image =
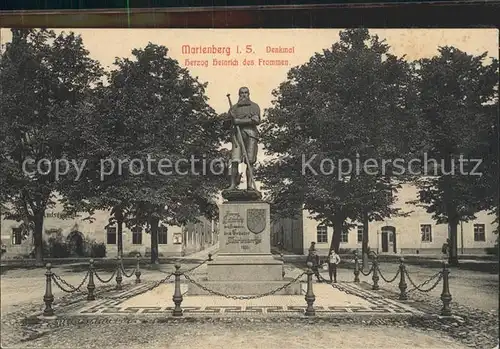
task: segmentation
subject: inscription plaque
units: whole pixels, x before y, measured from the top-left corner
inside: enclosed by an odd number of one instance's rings
[[[245,253],[269,253],[270,246],[266,246],[269,242],[269,229],[268,214],[269,216],[268,206],[264,208],[265,203],[249,204],[242,203],[238,204],[223,204],[220,209],[221,218],[221,229],[220,252],[236,253],[240,252]]]

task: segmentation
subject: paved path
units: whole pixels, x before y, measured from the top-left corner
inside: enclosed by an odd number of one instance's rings
[[[0,279],[1,289],[0,295],[1,299],[1,314],[6,314],[13,311],[16,311],[19,306],[25,303],[39,302],[41,308],[43,305],[43,297],[45,290],[45,268],[37,268],[33,269],[20,269],[10,270],[3,274]],[[174,264],[160,264],[159,270],[149,269],[142,269],[142,279],[146,281],[157,281],[162,279],[169,273],[174,271]],[[82,281],[85,275],[84,271],[76,273],[72,272],[67,266],[59,266],[52,268],[53,272],[62,277],[65,281],[74,286],[78,286]],[[219,246],[215,245],[206,250],[200,251],[190,256],[183,257],[182,260],[199,259],[204,259],[208,258],[208,254],[217,250]],[[52,290],[56,301],[60,297],[66,294],[53,284]],[[179,262],[182,266],[182,270],[195,266],[194,264]],[[107,279],[111,276],[111,272],[101,272],[101,278]],[[134,266],[126,266],[127,274],[133,270]],[[127,279],[124,278],[123,282],[133,282],[135,275],[131,278]],[[96,286],[103,285],[98,279],[94,279]],[[110,284],[116,284],[114,277]],[[86,283],[82,290],[86,290]]]
[[[326,284],[317,284],[313,286],[316,299],[314,305],[317,312],[324,316],[351,315],[405,315],[421,315],[421,312],[407,305],[383,297],[374,292],[363,290],[358,285],[351,284],[338,284],[334,286]],[[248,316],[263,315],[277,315],[285,313],[294,316],[302,316],[307,305],[304,296],[306,289],[304,284],[302,295],[273,295],[261,297],[254,299],[234,299],[229,297],[215,296],[184,296],[181,306],[187,316],[203,315],[232,315],[236,314]],[[84,302],[80,308],[65,312],[64,316],[128,315],[133,314],[139,316],[150,316],[155,314],[163,317],[170,316],[174,305],[172,299],[174,292],[174,284],[161,284],[152,290],[148,284],[138,286],[135,290],[124,292],[122,296],[111,299],[98,300],[91,302]]]
[[[70,326],[32,341],[20,344],[11,348],[49,348],[60,349],[73,348],[98,349],[102,348],[153,349],[226,348],[239,349],[274,349],[278,348],[295,349],[313,348],[318,349],[342,348],[347,349],[364,348],[379,349],[466,349],[467,347],[452,341],[447,337],[429,330],[423,331],[402,327],[393,327],[336,326],[331,324],[277,323],[216,323],[162,324],[103,325],[90,325]]]

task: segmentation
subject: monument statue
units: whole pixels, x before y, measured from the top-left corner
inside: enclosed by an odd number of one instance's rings
[[[232,144],[230,178],[230,186],[221,193],[225,201],[219,205],[219,233],[218,237],[219,247],[217,254],[213,260],[207,262],[207,276],[203,281],[207,288],[191,283],[188,290],[188,295],[204,295],[208,293],[208,289],[228,295],[260,295],[276,289],[276,294],[301,295],[302,286],[300,282],[291,278],[285,279],[283,273],[284,267],[283,260],[275,258],[271,252],[271,233],[270,204],[262,200],[262,196],[256,188],[253,172],[257,157],[257,149],[259,138],[257,127],[261,120],[260,109],[258,105],[250,100],[250,93],[248,87],[240,87],[238,102],[233,105],[228,94],[230,108],[227,117],[224,121],[225,126],[232,130],[231,137]],[[238,189],[240,175],[238,167],[243,161],[246,165],[247,189]]]
[[[224,198],[245,199],[249,200],[261,198],[261,194],[257,191],[253,173],[253,167],[257,159],[259,135],[257,127],[261,120],[260,111],[260,107],[250,99],[250,90],[246,87],[239,88],[239,98],[237,103],[232,105],[229,93],[227,96],[229,100],[230,108],[228,113],[231,123],[232,132],[231,137],[232,147],[231,154],[230,177],[230,185],[222,194]],[[241,179],[238,169],[239,164],[243,162],[246,164],[246,175],[247,189],[243,192],[237,188]]]

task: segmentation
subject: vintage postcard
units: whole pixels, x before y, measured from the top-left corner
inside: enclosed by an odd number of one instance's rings
[[[241,348],[359,348],[366,345],[375,348],[498,348],[498,246],[499,220],[498,29],[464,29],[81,29],[0,29],[0,175],[2,291],[2,347],[43,347],[182,348],[220,345]]]

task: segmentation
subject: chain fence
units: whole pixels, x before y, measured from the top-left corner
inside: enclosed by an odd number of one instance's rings
[[[99,276],[99,274],[94,269],[94,274],[99,281],[104,284],[108,283],[113,279],[116,274],[116,269],[115,269],[109,279],[105,280]]]
[[[427,280],[418,285],[411,279],[410,275],[407,270],[405,270],[405,274],[413,288],[407,291],[408,293],[413,292],[417,290],[423,293],[427,293],[431,291],[437,287],[437,286],[441,281],[443,277],[443,275],[442,271],[440,271],[436,273]],[[436,279],[436,281],[431,287],[427,289],[423,289],[423,287],[431,282]]]
[[[171,277],[175,275],[175,272],[169,272],[168,274],[164,271],[158,270],[159,271],[167,274],[164,278],[154,283],[153,285],[143,289],[138,292],[134,293],[134,297],[148,292],[152,290],[169,281]],[[200,267],[212,259],[209,258],[189,269],[182,272],[183,273],[188,273]],[[184,296],[189,291],[185,291],[182,295]]]
[[[404,259],[400,257],[400,264],[398,270],[394,276],[390,279],[386,278],[379,267],[378,256],[375,255],[372,259],[372,266],[368,274],[359,269],[359,261],[355,253],[355,275],[354,282],[360,282],[358,275],[360,273],[365,276],[367,276],[373,272],[372,282],[373,280],[372,290],[379,290],[379,286],[378,283],[379,277],[388,284],[392,283],[399,278],[398,288],[400,289],[399,300],[408,300],[408,294],[416,291],[424,293],[428,293],[435,289],[443,280],[443,286],[440,298],[442,300],[443,306],[441,310],[441,315],[446,316],[450,316],[452,312],[450,306],[452,297],[449,291],[449,270],[446,261],[443,264],[443,268],[421,283],[417,284],[410,275],[404,264]],[[407,278],[412,288],[408,290],[406,280]]]
[[[403,290],[409,293],[416,291],[427,293],[435,289],[440,282],[443,278],[443,270],[441,270],[432,275],[431,277],[420,284],[414,282],[405,266],[403,264],[403,259],[401,259],[400,267],[394,276],[390,279],[386,278],[381,270],[379,266],[378,260],[379,259],[375,258],[369,271],[366,273],[360,268],[357,269],[363,276],[368,276],[376,270],[379,274],[373,277],[378,280],[376,276],[380,276],[384,282],[388,283],[392,283],[401,276],[401,270],[404,270],[404,274],[412,286],[413,288],[407,291]],[[426,289],[422,288],[435,280],[434,284],[430,288]],[[360,264],[356,258],[356,263],[358,263],[358,268]],[[401,283],[404,284],[404,283],[401,277]]]
[[[170,279],[175,275],[175,286],[174,301],[176,307],[172,315],[179,316],[182,298],[188,291],[180,292],[181,283],[180,279],[183,275],[188,284],[192,284],[210,295],[223,297],[227,299],[238,300],[248,300],[257,299],[277,294],[294,284],[302,281],[303,276],[307,274],[307,287],[306,300],[308,304],[306,315],[314,315],[313,305],[315,298],[312,288],[313,269],[308,265],[308,269],[302,272],[296,277],[274,289],[260,294],[252,295],[233,295],[214,290],[204,285],[189,274],[213,259],[209,258],[186,270],[180,270],[180,265],[175,265],[176,271],[170,272],[160,280],[155,282],[151,285],[145,285],[139,288],[133,289],[130,295],[134,297],[151,291],[163,284],[171,282]],[[419,284],[412,279],[402,260],[396,274],[390,279],[383,274],[376,259],[374,259],[369,272],[363,272],[357,264],[355,268],[355,283],[360,281],[356,278],[359,273],[365,276],[373,275],[373,290],[378,290],[378,281],[379,277],[387,283],[392,283],[400,277],[399,287],[401,291],[399,300],[407,300],[407,294],[416,291],[427,293],[435,289],[443,279],[443,292],[440,297],[443,302],[442,315],[451,315],[450,307],[451,299],[448,282],[449,271],[445,263],[443,269],[433,274],[430,278]],[[109,279],[102,279],[95,270],[92,261],[82,281],[75,287],[50,270],[52,266],[48,265],[46,274],[47,280],[46,294],[43,299],[46,305],[47,314],[53,313],[51,306],[53,299],[50,283],[53,281],[55,285],[65,293],[80,293],[88,296],[87,300],[96,300],[95,296],[101,292],[95,292],[94,276],[104,284],[109,283],[116,274],[117,284],[115,290],[121,290],[121,272],[126,277],[132,277],[136,271],[136,284],[140,283],[139,259],[137,265],[130,273],[126,272],[122,261],[118,262],[116,268]],[[117,295],[113,297],[99,297],[99,299],[106,299],[117,300]],[[405,277],[407,278],[412,287],[408,292]],[[82,289],[88,280],[87,290]]]
[[[55,286],[65,293],[72,294],[78,293],[82,295],[89,295],[90,292],[95,296],[99,295],[102,292],[89,291],[88,287],[90,284],[89,277],[91,273],[103,284],[109,284],[117,274],[118,268],[126,278],[132,277],[138,270],[138,265],[129,273],[126,272],[122,261],[120,261],[118,265],[114,270],[110,277],[106,279],[100,276],[98,272],[94,268],[91,261],[92,266],[90,266],[83,279],[78,286],[74,286],[52,271],[50,271],[50,281],[54,282]],[[150,291],[169,281],[174,274],[174,272],[168,272],[160,271],[168,275],[163,278],[152,285],[144,288],[133,294],[136,296]],[[195,270],[212,259],[209,258],[189,269],[182,272],[184,273],[188,273]],[[115,297],[98,297],[101,299],[115,299]],[[95,285],[92,280],[91,288],[95,289]],[[88,279],[89,281],[85,289],[84,287]],[[110,291],[109,289],[104,291]]]
[[[301,274],[292,280],[285,284],[277,288],[267,292],[261,294],[248,296],[228,295],[211,289],[201,284],[187,275],[183,274],[186,280],[212,295],[221,296],[227,299],[240,300],[248,300],[262,298],[268,296],[273,295],[281,291],[295,283],[304,276],[307,272],[302,272]]]
[[[65,293],[71,294],[74,293],[78,293],[82,295],[87,295],[90,293],[88,289],[88,282],[87,285],[87,289],[81,289],[85,284],[89,278],[92,271],[88,270],[84,278],[79,285],[75,287],[58,275],[53,272],[51,276],[51,281],[53,281],[56,286]],[[116,270],[108,280],[100,281],[104,284],[109,283],[112,279],[116,272]],[[101,293],[98,290],[97,292],[93,292],[95,296]],[[93,271],[93,275],[100,279],[97,275],[95,271]],[[107,290],[102,291],[109,291],[109,289],[105,289]]]
[[[362,275],[367,276],[368,276],[372,273],[374,269],[374,265],[372,265],[368,271],[368,272],[365,273],[362,269],[359,269],[359,271]]]
[[[138,268],[134,268],[130,273],[131,274],[127,274],[127,273],[124,267],[123,263],[121,263],[120,266],[122,272],[124,277],[128,278],[132,277],[137,269]]]
[[[73,286],[67,282],[59,276],[54,273],[53,275],[52,273],[52,281],[54,281],[55,285],[65,293],[70,293],[83,292],[85,291],[81,291],[82,286],[84,285],[88,278],[90,273],[88,270],[84,278],[80,284],[76,287]],[[68,287],[67,289],[62,286],[62,284],[63,284]]]
[[[391,283],[395,281],[400,274],[401,270],[399,268],[396,274],[393,278],[389,280],[385,278],[383,274],[378,265],[376,267],[379,274],[382,279],[387,283]]]

